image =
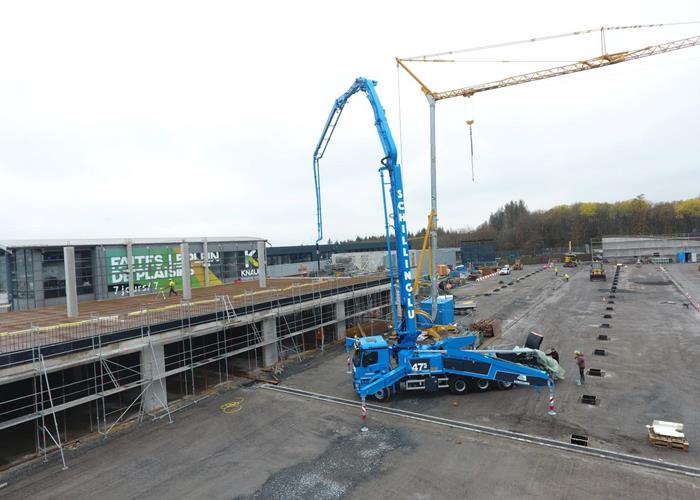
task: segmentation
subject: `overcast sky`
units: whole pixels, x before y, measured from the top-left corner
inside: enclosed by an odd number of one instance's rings
[[[291,1],[243,2],[93,2],[1,2],[0,12],[0,239],[43,238],[185,236],[261,236],[275,245],[313,243],[316,238],[312,154],[334,100],[360,75],[374,79],[401,152],[410,230],[423,227],[430,207],[428,104],[418,85],[397,67],[394,59],[605,26],[700,21],[700,1],[487,2]],[[700,51],[698,47],[591,71],[437,103],[438,212],[442,227],[475,227],[503,203],[522,198],[532,210],[581,201],[614,201],[643,194],[653,202],[700,196],[698,131],[700,126]],[[377,161],[383,156],[369,105],[362,94],[351,98],[322,163],[325,240],[384,233]],[[600,35],[596,34],[457,55],[460,60],[547,61],[543,62],[416,64],[412,67],[434,91],[470,85],[600,54]],[[700,24],[607,33],[608,52],[631,49],[700,34]],[[467,119],[474,119],[475,182],[471,182]]]

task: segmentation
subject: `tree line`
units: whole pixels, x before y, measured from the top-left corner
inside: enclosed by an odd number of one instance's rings
[[[443,247],[459,247],[461,241],[481,239],[495,240],[498,251],[518,250],[527,253],[535,253],[540,250],[567,246],[570,240],[574,246],[582,246],[594,239],[616,235],[653,235],[694,234],[700,236],[700,197],[685,200],[653,203],[641,195],[635,198],[612,203],[594,202],[582,202],[566,205],[559,205],[546,210],[529,210],[524,200],[510,201],[491,214],[488,219],[475,229],[467,228],[455,229],[438,227],[438,246]],[[410,235],[413,249],[419,247],[426,229]],[[383,240],[382,236],[358,237],[355,242]]]

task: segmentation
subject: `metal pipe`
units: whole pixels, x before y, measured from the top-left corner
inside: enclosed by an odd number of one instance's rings
[[[435,100],[429,93],[426,96],[429,103],[430,115],[430,165],[431,187],[431,210],[434,215],[430,231],[431,243],[431,316],[434,322],[437,317],[437,299],[438,295],[437,276],[437,230],[436,232],[438,218],[437,213],[436,163],[436,143],[435,120]]]

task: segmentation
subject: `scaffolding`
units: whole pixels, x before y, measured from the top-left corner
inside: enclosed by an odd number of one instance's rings
[[[233,378],[244,360],[249,372],[262,367],[261,356],[265,349],[274,349],[274,358],[283,363],[294,357],[300,360],[303,352],[312,349],[322,350],[338,339],[336,303],[344,301],[346,322],[351,323],[355,317],[376,317],[390,310],[388,281],[373,276],[350,287],[343,278],[298,281],[285,288],[263,294],[252,290],[233,296],[223,294],[204,301],[183,301],[176,305],[140,310],[113,316],[98,316],[68,325],[32,324],[28,340],[21,331],[22,341],[0,337],[0,355],[28,349],[30,359],[20,363],[12,359],[0,368],[0,434],[32,427],[33,442],[10,446],[5,452],[17,456],[47,456],[50,452],[59,451],[65,466],[64,448],[68,442],[94,432],[106,437],[126,421],[142,422],[145,417],[172,419],[173,403],[194,398]],[[147,412],[144,403],[146,393],[158,400],[157,411]],[[274,321],[274,338],[266,338],[262,321]],[[3,374],[23,367],[29,370],[9,380]],[[64,346],[55,340],[71,343],[67,350],[58,349]]]

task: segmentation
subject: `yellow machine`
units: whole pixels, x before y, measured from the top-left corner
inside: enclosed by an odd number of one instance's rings
[[[522,264],[520,260],[521,259],[517,259],[513,265],[512,268],[512,270],[517,271],[524,269],[523,268]]]
[[[423,263],[427,247],[428,247],[428,241],[434,218],[436,214],[432,209],[428,216],[428,221],[417,266],[413,286],[414,293],[417,300]],[[428,248],[430,273],[432,276],[432,248]]]
[[[590,276],[590,281],[606,281],[606,276],[604,268],[601,262],[594,261],[591,265]]]
[[[573,242],[569,241],[569,248],[567,253],[563,257],[563,267],[577,267],[577,263],[576,254],[572,250],[572,243]]]

